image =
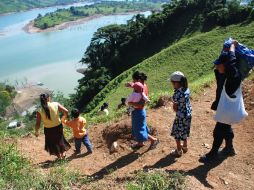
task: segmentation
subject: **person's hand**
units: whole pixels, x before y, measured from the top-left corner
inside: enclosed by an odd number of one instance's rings
[[[38,137],[39,135],[39,130],[35,130],[35,136]]]
[[[131,87],[133,83],[131,82],[129,82],[124,85],[127,87]]]
[[[177,103],[173,102],[173,109],[176,113],[177,109]]]
[[[237,40],[233,40],[232,43],[236,48],[238,45],[238,41]]]

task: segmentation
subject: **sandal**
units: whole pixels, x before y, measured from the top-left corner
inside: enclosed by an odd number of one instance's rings
[[[181,157],[182,155],[182,150],[179,151],[176,149],[171,151],[171,155],[177,157]]]
[[[152,143],[151,144],[149,148],[151,150],[155,149],[159,143],[159,139],[158,139]]]
[[[182,149],[183,153],[187,153],[188,151],[188,147],[184,147],[183,145]]]
[[[145,145],[134,144],[132,146],[131,144],[131,148],[134,150],[137,150],[144,146]]]

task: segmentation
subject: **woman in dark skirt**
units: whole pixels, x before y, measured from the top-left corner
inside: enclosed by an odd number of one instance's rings
[[[49,95],[45,93],[40,95],[41,107],[38,111],[37,114],[35,130],[35,135],[39,137],[39,130],[41,122],[41,120],[44,125],[45,143],[45,149],[50,155],[54,155],[61,159],[65,157],[64,152],[70,149],[70,144],[65,140],[63,132],[63,128],[59,114],[59,112],[64,112],[62,113],[68,114],[68,110],[63,106],[60,104],[56,102],[51,102],[50,96]]]

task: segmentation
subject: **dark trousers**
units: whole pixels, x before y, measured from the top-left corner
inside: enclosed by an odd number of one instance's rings
[[[229,150],[233,148],[233,141],[234,135],[233,131],[231,127],[231,125],[226,124],[217,122],[215,128],[213,132],[213,135],[214,139],[211,151],[207,154],[211,155],[215,155],[217,154],[219,149],[222,144],[224,139],[225,139],[226,144],[225,148]]]
[[[87,149],[87,151],[92,151],[92,145],[88,137],[88,135],[86,135],[82,138],[75,138],[75,145],[76,151],[80,151],[81,145],[82,141],[84,145],[85,145]]]

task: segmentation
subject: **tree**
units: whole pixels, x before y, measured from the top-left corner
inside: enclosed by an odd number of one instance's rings
[[[43,16],[39,13],[37,17],[37,19],[39,19]]]
[[[47,29],[48,27],[48,23],[44,22],[42,26],[42,29]]]
[[[10,105],[11,101],[11,99],[10,94],[6,91],[0,91],[0,115],[3,115],[5,112],[6,107]]]

